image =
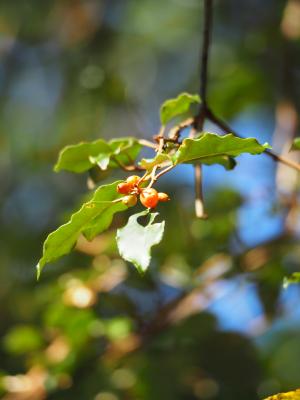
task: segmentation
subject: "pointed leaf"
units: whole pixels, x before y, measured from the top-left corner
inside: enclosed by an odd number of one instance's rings
[[[298,137],[299,138],[295,138],[292,145],[291,150],[300,150],[300,138]]]
[[[190,110],[191,105],[200,103],[200,97],[197,95],[193,95],[186,93],[182,93],[176,98],[165,101],[161,107],[160,111],[160,115],[161,123],[165,125],[172,119],[180,115],[184,114]]]
[[[215,163],[223,165],[225,168],[230,169],[234,166],[233,161],[230,157],[235,157],[243,153],[258,154],[262,153],[265,149],[270,147],[267,143],[262,145],[254,138],[239,138],[231,134],[228,134],[224,136],[220,136],[212,133],[204,133],[202,136],[196,139],[185,139],[174,156],[173,155],[174,164],[199,162],[210,165]]]
[[[107,142],[101,139],[91,142],[84,142],[74,145],[67,146],[60,152],[58,160],[54,168],[55,171],[66,170],[72,172],[80,173],[91,169],[94,165],[98,165],[103,170],[110,168],[117,168],[121,165],[128,165],[133,163],[142,147],[136,139],[132,138],[120,138],[122,139],[117,139]]]
[[[126,210],[128,208],[121,202],[112,202],[120,197],[116,190],[117,185],[120,181],[99,187],[95,192],[91,200],[83,205],[78,211],[73,214],[68,222],[60,227],[49,235],[44,243],[43,254],[37,266],[38,276],[45,264],[53,261],[64,255],[69,253],[75,245],[79,235],[85,231],[87,232],[87,236],[91,238],[108,228],[110,225],[114,214],[118,212]]]
[[[116,238],[119,251],[121,256],[126,260],[133,263],[140,273],[144,273],[147,269],[151,260],[151,248],[162,240],[165,222],[163,222],[152,224],[158,213],[153,213],[149,214],[150,218],[149,225],[143,226],[138,223],[138,218],[146,215],[150,212],[147,210],[140,213],[133,215],[130,217],[126,226],[120,229],[118,229]]]

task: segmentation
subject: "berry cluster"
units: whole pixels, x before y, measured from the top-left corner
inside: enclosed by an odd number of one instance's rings
[[[166,202],[170,200],[169,196],[166,193],[158,192],[152,187],[142,188],[143,179],[138,176],[134,175],[128,177],[125,181],[118,184],[117,188],[117,192],[126,196],[122,198],[122,201],[126,206],[131,207],[137,205],[137,198],[139,195],[140,202],[147,208],[155,208],[159,202]]]

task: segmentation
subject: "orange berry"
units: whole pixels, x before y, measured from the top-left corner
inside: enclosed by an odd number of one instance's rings
[[[159,192],[158,195],[158,200],[161,202],[166,202],[170,200],[170,196],[169,198],[168,194],[161,192]]]
[[[140,195],[140,200],[143,205],[147,208],[155,208],[158,203],[158,194],[156,190],[152,188],[145,188],[147,189],[143,189]]]
[[[134,195],[127,195],[129,196],[125,196],[122,200],[122,203],[127,206],[130,207],[132,207],[136,205],[137,203],[137,197]]]
[[[122,182],[117,185],[117,192],[121,194],[129,194],[131,190],[131,186],[126,182]]]
[[[132,188],[135,184],[136,186],[140,180],[140,177],[135,175],[131,175],[133,176],[129,176],[126,180],[126,184],[127,182]]]

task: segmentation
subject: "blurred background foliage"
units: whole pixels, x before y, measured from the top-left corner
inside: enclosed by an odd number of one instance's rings
[[[0,150],[1,207],[0,276],[0,389],[3,400],[83,399],[100,400],[206,399],[227,400],[254,400],[300,386],[300,291],[297,285],[282,289],[283,277],[300,269],[300,246],[299,183],[297,173],[263,156],[241,156],[235,171],[225,173],[220,166],[204,167],[206,204],[210,217],[207,221],[195,221],[193,209],[193,170],[187,166],[180,167],[161,180],[161,187],[172,195],[172,201],[158,210],[167,221],[165,239],[156,249],[149,273],[141,278],[132,266],[123,262],[117,254],[113,230],[103,234],[90,243],[81,238],[73,254],[46,268],[40,282],[36,283],[34,267],[41,253],[41,245],[47,233],[64,221],[86,194],[86,177],[52,171],[59,149],[65,145],[85,140],[126,136],[151,137],[159,128],[158,110],[162,101],[183,91],[197,92],[199,84],[199,56],[203,2],[199,0],[42,0],[0,1]],[[288,153],[293,136],[297,136],[300,94],[300,0],[221,0],[216,0],[214,29],[210,63],[209,99],[214,110],[229,121],[242,136],[255,136],[261,141],[269,141],[277,152]],[[115,227],[126,223],[125,215],[114,221]],[[287,156],[299,160],[299,153],[293,151]],[[220,132],[209,124],[207,130]],[[106,178],[106,182],[125,175]]]

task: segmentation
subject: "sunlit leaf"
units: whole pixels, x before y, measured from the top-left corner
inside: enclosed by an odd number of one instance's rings
[[[170,120],[189,111],[191,106],[194,104],[200,104],[200,97],[197,95],[193,95],[186,93],[182,93],[176,98],[165,101],[162,105],[160,111],[160,118],[163,125],[167,124]]]
[[[299,138],[295,138],[292,145],[291,150],[300,150],[300,138],[298,137]]]
[[[262,153],[265,149],[270,147],[267,143],[262,145],[254,138],[239,138],[231,134],[228,134],[224,136],[220,136],[212,133],[204,133],[202,136],[196,139],[185,139],[174,156],[173,155],[174,164],[200,162],[207,165],[216,164],[221,164],[227,169],[232,169],[235,164],[231,157],[235,157],[243,153],[258,154]]]
[[[271,396],[263,400],[300,400],[300,389],[298,389],[298,390],[285,393],[281,393],[276,395]]]
[[[147,269],[151,260],[151,248],[162,240],[165,222],[153,223],[158,213],[149,213],[149,223],[145,226],[140,225],[138,222],[138,218],[148,215],[149,212],[147,210],[140,213],[133,215],[130,217],[126,226],[120,229],[118,229],[116,238],[119,251],[121,256],[126,260],[133,263],[140,273],[144,273]]]
[[[172,159],[170,155],[163,153],[158,153],[155,158],[149,159],[142,159],[139,163],[139,165],[143,168],[147,170],[151,170],[155,166],[170,162],[171,163],[172,163]]]
[[[294,272],[293,274],[288,277],[285,277],[283,283],[283,287],[286,288],[291,284],[295,284],[300,283],[300,272]]]
[[[111,223],[114,214],[118,212],[128,209],[122,202],[112,202],[120,197],[116,190],[119,181],[111,184],[102,186],[97,189],[90,201],[82,205],[79,211],[73,214],[68,222],[60,227],[49,235],[44,243],[43,251],[43,255],[37,266],[38,277],[45,264],[54,261],[60,257],[70,252],[74,246],[80,234],[84,232],[86,237],[91,238],[100,233],[109,227]]]
[[[107,142],[102,139],[97,140],[93,142],[84,142],[74,145],[67,146],[60,152],[58,160],[54,168],[56,172],[63,170],[79,173],[86,171],[97,165],[103,170],[110,168],[117,168],[121,165],[128,165],[133,164],[142,147],[136,139],[128,137],[128,138],[115,139]]]

